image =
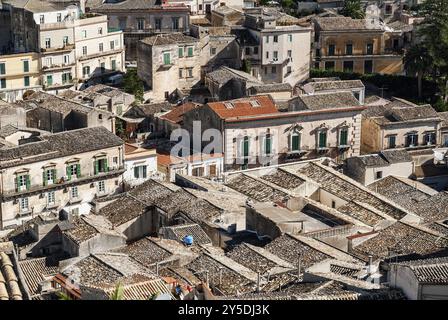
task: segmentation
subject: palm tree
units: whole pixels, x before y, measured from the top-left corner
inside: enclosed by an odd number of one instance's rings
[[[124,290],[122,285],[120,284],[122,283],[118,283],[116,286],[115,290],[112,292],[109,298],[111,300],[123,300],[123,290]]]
[[[354,19],[364,19],[365,17],[365,12],[362,7],[361,5],[361,1],[359,0],[345,0],[344,5],[340,13],[345,16],[350,17]]]
[[[432,65],[432,58],[427,48],[423,46],[419,45],[415,45],[409,49],[406,53],[404,57],[404,66],[406,70],[409,74],[417,75],[418,85],[418,97],[421,98],[422,96],[422,80],[424,75],[429,72]]]

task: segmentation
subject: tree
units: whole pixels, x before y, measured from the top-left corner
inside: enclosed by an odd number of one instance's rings
[[[433,66],[433,75],[435,79],[440,85],[440,90],[443,96],[444,103],[448,103],[448,0],[427,0],[420,5],[419,12],[424,18],[423,22],[419,25],[419,35],[421,38],[422,46],[426,48],[432,60]]]
[[[250,74],[251,70],[251,65],[250,61],[249,61],[245,59],[244,61],[243,59],[242,70],[243,71]]]
[[[362,9],[361,1],[359,0],[345,0],[343,8],[342,8],[340,13],[346,17],[350,17],[354,19],[364,19],[365,17],[365,12],[363,8]]]
[[[286,8],[293,8],[294,4],[294,1],[292,0],[282,0],[282,6]]]
[[[137,74],[137,70],[133,68],[134,69],[129,69],[126,73],[123,79],[124,85],[124,90],[128,93],[133,94],[135,97],[139,102],[143,101],[143,96],[144,90],[143,81],[139,78]]]
[[[118,283],[116,286],[115,290],[112,292],[109,298],[111,300],[123,300],[123,291],[124,291],[123,287],[121,283]]]
[[[419,45],[415,45],[409,49],[406,53],[404,57],[404,66],[407,72],[413,75],[417,75],[418,85],[418,97],[421,98],[422,96],[422,80],[425,74],[429,72],[433,62],[428,50],[426,47]]]
[[[58,293],[57,291],[57,295],[59,299],[60,300],[72,300],[70,296],[63,292],[59,291]]]

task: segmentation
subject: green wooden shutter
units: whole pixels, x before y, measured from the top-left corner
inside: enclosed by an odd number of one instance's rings
[[[96,160],[94,162],[94,174],[97,175],[99,171],[99,162],[100,161]]]
[[[4,63],[0,63],[0,74],[2,74],[2,75],[6,73],[6,72],[5,68],[6,70],[5,65]]]
[[[164,53],[163,56],[164,60],[164,64],[167,65],[171,64],[170,63],[170,54],[168,53]]]
[[[134,168],[134,176],[135,178],[139,178],[139,171],[137,166],[135,167]]]
[[[341,145],[347,145],[348,131],[344,129],[344,130],[341,131],[340,144]]]
[[[26,189],[29,190],[30,188],[30,176],[28,175],[26,175]]]
[[[67,180],[70,181],[71,179],[71,167],[69,164],[66,168]]]
[[[265,139],[265,154],[267,155],[271,154],[271,138],[270,136],[266,136]]]
[[[16,193],[18,190],[18,178],[16,175],[14,178],[14,182]]]
[[[319,148],[325,148],[326,146],[326,133],[327,132],[323,131],[319,133]]]
[[[249,153],[249,141],[248,137],[245,137],[243,143],[243,155],[244,157],[248,157]]]
[[[44,170],[43,173],[42,178],[43,176],[43,186],[46,186],[47,184],[46,170]]]
[[[147,166],[145,166],[147,165],[143,166],[143,178],[146,178],[147,176]]]
[[[57,170],[55,169],[52,170],[53,179],[53,183],[56,183],[57,182],[57,178],[56,173],[57,175]]]
[[[178,52],[179,57],[183,57],[183,48],[181,47],[179,47]]]
[[[105,159],[104,160],[105,172],[108,172],[109,171],[108,162],[107,158]]]
[[[300,136],[298,135],[294,135],[292,136],[291,147],[292,151],[296,151],[300,150]]]
[[[76,170],[78,179],[79,178],[81,177],[81,169],[80,164],[76,164]]]
[[[191,57],[193,56],[193,48],[192,47],[188,47],[188,56]]]

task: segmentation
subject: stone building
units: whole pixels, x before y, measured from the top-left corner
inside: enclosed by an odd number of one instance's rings
[[[124,71],[123,33],[119,30],[115,31],[108,29],[107,16],[83,13],[82,8],[76,4],[72,5],[62,2],[44,2],[37,0],[32,0],[24,2],[12,2],[8,8],[11,16],[11,31],[14,45],[9,49],[14,52],[38,52],[40,59],[39,66],[41,74],[41,84],[45,90],[56,93],[68,88],[78,88],[88,80],[97,81],[118,72]]]
[[[193,141],[200,139],[197,132],[193,132],[194,121],[199,121],[201,125],[201,133],[210,128],[216,129],[221,132],[221,147],[225,157],[225,170],[240,169],[246,169],[250,167],[325,156],[341,160],[346,157],[359,155],[361,136],[361,111],[366,108],[361,106],[354,96],[348,93],[340,93],[336,95],[301,96],[289,101],[290,107],[290,112],[279,112],[270,96],[263,95],[227,101],[209,103],[199,109],[184,114],[184,128],[193,135]]]
[[[151,89],[150,99],[156,101],[162,101],[168,98],[177,89],[190,89],[199,85],[201,78],[201,66],[200,62],[201,56],[201,52],[198,39],[179,33],[172,33],[170,34],[160,34],[149,37],[139,42],[138,55],[138,75]]]
[[[395,98],[384,105],[374,106],[370,106],[363,112],[362,129],[362,144],[361,149],[363,153],[378,152],[385,149],[404,148],[411,150],[426,148],[432,148],[441,144],[441,128],[442,119],[434,109],[429,105],[418,106],[408,101],[401,99]]]
[[[101,127],[97,127],[69,131],[43,136],[38,141],[0,149],[0,163],[2,184],[1,219],[1,228],[18,224],[32,218],[41,213],[62,213],[69,216],[73,215],[88,214],[90,210],[89,202],[95,198],[112,194],[121,188],[121,176],[124,172],[123,165],[123,141],[106,129]]]
[[[189,7],[184,4],[170,4],[162,3],[158,0],[140,1],[131,0],[119,1],[108,0],[96,5],[90,7],[89,11],[107,15],[108,17],[108,25],[110,29],[123,31],[125,40],[126,60],[132,61],[137,59],[138,42],[152,35],[161,33],[182,32],[187,32],[189,28]]]
[[[254,8],[252,9],[247,9],[244,25],[255,40],[250,42],[249,45],[241,44],[241,55],[240,59],[249,61],[251,66],[251,74],[266,83],[282,83],[286,82],[293,86],[309,77],[311,34],[311,28],[305,27],[299,25],[298,19],[273,9],[263,8]]]
[[[31,95],[28,100],[18,103],[18,105],[23,106],[26,110],[26,123],[28,127],[53,132],[61,132],[67,130],[100,126],[104,127],[111,132],[115,132],[115,117],[111,112],[97,108],[89,107],[81,104],[77,102],[66,99],[44,92],[36,92]]]
[[[315,31],[313,59],[315,68],[329,70],[360,73],[363,74],[375,73],[388,74],[401,74],[403,71],[402,54],[400,44],[391,39],[392,33],[389,33],[382,23],[372,20],[358,20],[347,17],[326,17],[322,18],[315,18],[314,23]]]

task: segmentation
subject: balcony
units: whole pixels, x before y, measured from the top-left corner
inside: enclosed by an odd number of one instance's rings
[[[42,192],[46,192],[54,190],[59,190],[64,189],[68,187],[81,185],[91,183],[102,180],[117,177],[125,172],[125,169],[122,167],[112,169],[111,167],[109,172],[95,174],[84,175],[79,178],[67,181],[61,178],[54,184],[45,186],[39,185],[31,186],[29,190],[17,191],[7,191],[3,193],[2,198],[1,196],[2,201],[9,201],[24,197],[27,197],[41,194]]]
[[[79,56],[79,61],[84,61],[92,59],[106,56],[111,55],[117,54],[122,52],[125,50],[122,48],[118,48],[120,49],[115,49],[96,53],[88,55],[84,55],[80,57]]]
[[[74,65],[75,67],[75,63],[71,63],[67,64],[63,64],[57,65],[57,64],[49,66],[43,66],[42,69],[43,72],[51,72],[60,70],[71,69]]]
[[[68,52],[72,51],[75,47],[75,45],[73,44],[67,44],[61,47],[55,47],[45,48],[41,48],[41,53],[45,55],[46,54],[59,53]]]

